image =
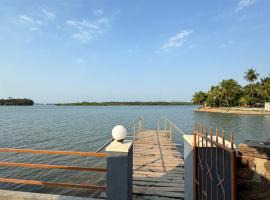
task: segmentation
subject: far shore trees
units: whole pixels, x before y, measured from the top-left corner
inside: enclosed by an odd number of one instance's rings
[[[195,93],[193,96],[192,102],[195,104],[204,105],[211,107],[231,107],[235,106],[250,107],[263,107],[265,102],[270,100],[270,74],[266,77],[260,79],[260,81],[256,82],[259,76],[255,69],[251,68],[250,67],[243,77],[245,79],[250,83],[244,86],[239,85],[234,79],[222,80],[219,84],[215,86],[211,86],[210,90],[207,92],[200,91]]]
[[[62,103],[56,104],[54,105],[63,106],[170,106],[187,105],[193,105],[193,103],[191,102],[166,102],[162,101],[146,102],[136,101],[134,102],[86,102],[68,103]]]
[[[30,99],[25,99],[27,98],[19,99],[10,98],[6,99],[0,99],[0,106],[30,106],[34,104],[34,101]]]

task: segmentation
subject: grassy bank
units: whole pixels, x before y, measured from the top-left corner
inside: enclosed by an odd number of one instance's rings
[[[160,102],[162,101],[156,102],[143,102],[138,101],[134,102],[84,102],[66,103],[60,103],[55,105],[60,106],[169,106],[186,105],[195,105],[191,102]]]

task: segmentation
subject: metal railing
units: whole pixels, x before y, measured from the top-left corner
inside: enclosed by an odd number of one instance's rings
[[[100,152],[102,150],[106,147],[113,141],[115,140],[112,138],[110,139],[106,142],[100,147],[96,150],[96,153]]]
[[[96,190],[105,191],[107,186],[99,185],[78,184],[66,183],[52,182],[32,180],[27,180],[11,178],[1,178],[0,176],[0,182],[9,183],[21,184],[32,185],[37,185],[53,187],[75,188],[80,189],[92,189]],[[29,168],[50,169],[73,170],[81,171],[98,172],[107,172],[107,168],[92,168],[76,166],[51,165],[43,164],[26,163],[8,162],[0,162],[0,166],[5,167],[16,167]],[[52,155],[71,155],[89,157],[108,157],[107,153],[86,152],[64,151],[56,151],[42,150],[24,149],[4,148],[0,148],[0,152],[19,153],[24,153]]]
[[[236,184],[235,165],[236,153],[234,143],[234,136],[232,131],[228,142],[225,137],[225,132],[223,128],[220,135],[220,130],[216,127],[215,134],[212,128],[209,129],[202,126],[203,125],[196,124],[194,128],[193,155],[193,163],[194,167],[193,172],[194,180],[193,184],[194,194],[194,199],[204,199],[206,200],[211,199],[228,200],[226,199],[235,200],[236,198]]]
[[[162,119],[164,120],[164,130],[163,130],[166,136],[168,136],[167,133],[169,133],[169,137],[172,142],[173,139],[173,128],[182,135],[183,135],[186,133],[176,125],[170,120],[166,118]],[[158,120],[157,125],[157,131],[161,131],[160,128],[160,120]]]
[[[143,117],[140,117],[138,118],[132,122],[126,127],[127,131],[132,128],[133,128],[132,133],[133,131],[133,135],[132,136],[128,135],[127,138],[133,138],[134,141],[136,138],[136,133],[142,131],[144,128],[144,121]],[[114,139],[112,138],[110,139],[97,149],[96,152],[100,152],[101,151],[111,143]]]
[[[133,136],[129,136],[129,137],[133,137],[133,140],[136,140],[136,133],[141,131],[144,130],[144,121],[143,117],[140,117],[138,118],[131,123],[126,127],[127,131],[132,128],[133,128],[132,133],[133,131]]]

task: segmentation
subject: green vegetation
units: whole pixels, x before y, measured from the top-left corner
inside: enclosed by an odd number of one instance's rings
[[[10,98],[8,99],[0,99],[0,106],[10,106],[14,105],[19,106],[32,106],[34,103],[34,101],[30,99],[22,98],[24,99],[18,99]]]
[[[270,100],[270,76],[262,78],[258,81],[257,80],[259,76],[255,69],[251,68],[245,73],[246,74],[242,77],[250,83],[242,87],[234,79],[222,80],[217,86],[211,86],[210,90],[207,92],[200,91],[195,93],[193,96],[192,101],[194,104],[205,105],[211,107],[232,107],[236,106],[249,107],[263,107],[265,102]]]
[[[164,106],[183,105],[193,105],[193,103],[191,102],[143,102],[137,101],[135,102],[85,102],[69,103],[57,104],[55,105],[74,106],[161,106],[159,105]]]

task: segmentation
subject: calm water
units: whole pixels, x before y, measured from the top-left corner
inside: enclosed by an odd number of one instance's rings
[[[145,106],[97,107],[78,107],[35,106],[31,107],[0,107],[0,147],[44,149],[53,150],[84,151],[94,151],[107,140],[111,137],[111,130],[114,125],[120,124],[127,125],[137,117],[143,116],[145,120],[145,127],[149,129],[156,129],[158,118],[167,117],[187,133],[192,133],[194,123],[201,123],[208,126],[224,128],[229,132],[228,130],[233,129],[235,134],[236,143],[249,139],[264,140],[270,138],[270,116],[235,115],[231,114],[203,113],[198,113],[191,111],[196,107],[190,106]],[[104,174],[100,173],[86,172],[78,172],[58,170],[11,168],[1,167],[0,173],[0,177],[40,180],[49,181],[78,183],[101,184],[105,182]],[[41,155],[2,153],[0,155],[1,161],[6,161],[23,162],[65,165],[78,165],[88,167],[101,167],[106,165],[105,159],[85,158],[73,156]],[[27,186],[7,184],[1,184],[0,188],[6,188],[19,190],[41,192],[85,196],[95,195],[95,193],[83,190],[55,189],[36,186]],[[174,142],[182,144],[182,140],[179,134],[174,134]]]

